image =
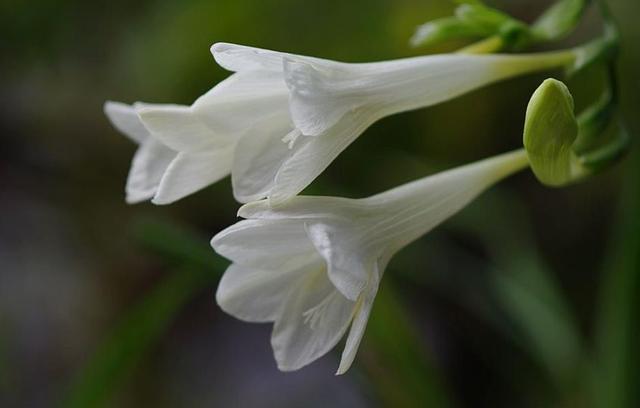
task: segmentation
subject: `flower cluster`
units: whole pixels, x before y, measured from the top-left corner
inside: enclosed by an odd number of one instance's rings
[[[531,100],[525,130],[525,148],[433,175],[366,198],[354,199],[298,195],[345,149],[372,124],[386,116],[434,105],[481,87],[515,76],[558,68],[575,69],[595,47],[525,54],[478,54],[479,48],[462,52],[366,63],[346,63],[219,42],[210,47],[216,63],[233,73],[190,105],[106,102],[104,111],[115,127],[138,144],[126,185],[126,199],[129,204],[149,200],[156,204],[170,204],[230,175],[234,196],[242,205],[238,214],[245,219],[217,234],[210,242],[217,253],[233,261],[219,283],[216,298],[221,308],[235,317],[252,322],[273,322],[272,347],[280,370],[297,370],[324,355],[348,333],[338,372],[343,374],[352,364],[387,264],[395,253],[457,212],[490,186],[530,164],[541,181],[549,173],[553,179],[578,156],[551,157],[545,137],[566,136],[558,151],[569,152],[576,135],[566,135],[575,121],[570,94],[559,81],[546,81]],[[422,41],[440,26],[432,25],[419,29]],[[563,107],[564,117],[548,106]],[[563,182],[572,176],[565,170]],[[522,23],[517,29],[528,32]]]

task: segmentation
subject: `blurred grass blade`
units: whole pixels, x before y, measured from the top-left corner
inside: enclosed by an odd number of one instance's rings
[[[4,326],[6,328],[0,328],[0,396],[5,395],[9,395],[11,384],[10,371],[8,355],[8,337],[6,327],[10,326],[8,324]],[[4,321],[3,320],[3,316],[0,316],[0,322]],[[2,397],[0,397],[0,401],[3,401]]]
[[[638,313],[640,306],[640,187],[638,180],[640,173],[640,153],[636,150],[633,161],[627,170],[627,187],[621,198],[622,214],[618,227],[618,238],[614,240],[612,247],[612,260],[603,271],[604,282],[602,288],[596,337],[597,349],[597,364],[591,388],[595,391],[596,406],[603,408],[623,408],[640,406],[640,352],[638,348],[640,344]]]
[[[575,379],[582,362],[582,345],[573,320],[562,299],[555,282],[549,278],[549,272],[533,258],[511,259],[511,266],[506,266],[504,270],[496,271],[493,276],[496,295],[503,308],[522,334],[531,354],[540,365],[544,367],[559,389],[567,389]]]
[[[185,227],[152,217],[147,218],[141,218],[134,224],[133,233],[141,245],[175,265],[189,265],[195,267],[208,268],[215,273],[221,274],[229,263],[217,255],[209,245],[209,237],[201,236]]]
[[[185,266],[168,275],[136,305],[132,308],[90,359],[73,383],[67,398],[62,405],[66,407],[84,407],[107,406],[113,393],[127,380],[157,339],[163,334],[182,308],[193,296],[204,288],[212,286],[224,269],[226,262],[216,257],[212,250],[208,249],[207,241],[197,239],[183,231],[164,223],[145,221],[139,225],[137,233],[144,245]]]
[[[132,309],[90,360],[86,367],[77,378],[63,407],[86,407],[103,406],[107,404],[112,394],[129,376],[149,350],[154,341],[161,336],[185,303],[191,299],[195,293],[211,283],[213,274],[206,274],[189,269],[175,271],[163,281],[137,305]]]
[[[523,343],[538,364],[546,370],[555,384],[561,389],[573,381],[585,362],[586,356],[583,341],[578,330],[575,318],[551,272],[541,259],[531,238],[532,234],[523,209],[516,198],[493,192],[484,197],[462,214],[458,221],[461,227],[471,231],[482,239],[495,263],[496,269],[493,275],[493,284],[497,300],[521,334]]]
[[[447,392],[437,371],[428,357],[423,342],[419,339],[408,314],[393,287],[391,280],[387,278],[378,293],[363,345],[365,358],[360,359],[367,370],[369,379],[374,383],[376,391],[386,406],[393,407],[410,407],[414,406],[439,407],[451,406]]]

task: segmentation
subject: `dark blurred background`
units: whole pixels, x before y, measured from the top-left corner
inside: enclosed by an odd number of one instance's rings
[[[627,407],[639,406],[638,335],[640,228],[637,145],[622,163],[583,183],[563,189],[546,189],[527,170],[493,189],[455,217],[396,256],[390,266],[354,367],[344,376],[334,377],[339,355],[337,351],[295,373],[278,373],[269,345],[270,325],[246,324],[224,314],[214,302],[215,286],[227,264],[208,247],[210,237],[236,220],[229,178],[171,206],[124,204],[124,183],[135,146],[111,127],[101,111],[104,100],[189,103],[227,75],[212,59],[208,49],[213,42],[226,41],[352,62],[381,60],[455,49],[463,43],[448,43],[439,48],[411,49],[407,42],[417,24],[452,13],[454,3],[444,0],[371,0],[364,2],[330,0],[212,0],[154,1],[6,0],[0,4],[2,62],[0,76],[0,407],[90,406],[355,407],[383,406],[554,407]],[[522,123],[529,95],[549,73],[506,81],[437,106],[384,119],[369,128],[306,192],[361,197],[437,171],[521,146]],[[609,0],[623,35],[619,67],[622,114],[633,137],[640,131],[640,28],[636,22],[640,7],[638,0]],[[568,83],[579,108],[590,103],[600,89],[602,70],[595,68]],[[530,22],[551,2],[539,0],[497,0],[489,3]],[[599,34],[598,14],[592,9],[571,37],[549,49],[575,44]]]

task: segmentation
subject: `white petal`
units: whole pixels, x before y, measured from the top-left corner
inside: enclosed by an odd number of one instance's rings
[[[230,226],[213,237],[211,244],[216,252],[238,264],[263,269],[289,269],[316,261],[322,264],[322,260],[317,254],[311,242],[308,238],[303,223],[295,220],[244,220]]]
[[[168,204],[178,200],[222,179],[230,173],[233,157],[233,146],[225,148],[197,153],[179,153],[169,166],[163,176],[157,191],[152,201],[156,204]]]
[[[280,73],[268,71],[245,71],[233,74],[196,100],[192,106],[193,113],[217,135],[237,138],[243,131],[252,127],[266,119],[278,114],[288,118],[288,90]]]
[[[379,117],[377,111],[360,110],[350,113],[332,128],[325,133],[317,137],[309,137],[310,141],[295,152],[293,156],[284,163],[276,175],[276,182],[269,196],[272,205],[279,205],[299,193],[327,168],[331,162],[369,126]]]
[[[342,296],[333,286],[327,278],[323,268],[306,275],[296,286],[292,288],[283,306],[282,313],[277,319],[274,325],[271,342],[274,353],[279,369],[285,371],[296,370],[312,362],[325,354],[335,346],[345,333],[352,318],[355,304]]]
[[[303,146],[306,140],[301,140],[290,149],[281,139],[291,130],[289,117],[287,113],[283,116],[277,115],[258,124],[241,137],[236,148],[232,172],[233,194],[237,201],[245,203],[266,197],[275,183],[275,177],[283,162],[292,156],[297,150]]]
[[[338,68],[335,66],[331,67],[314,65],[310,63],[285,57],[284,64],[284,73],[290,92],[290,110],[294,124],[304,135],[315,136],[322,134],[337,123],[348,111],[358,108],[367,101],[362,98],[341,97],[344,93],[340,89],[345,81],[340,78],[336,79]]]
[[[178,105],[152,106],[145,105],[137,109],[138,114],[147,129],[160,141],[174,150],[180,152],[198,152],[204,149],[212,149],[225,147],[233,143],[233,140],[217,134],[213,133],[197,116],[192,113],[191,107]]]
[[[279,72],[283,72],[283,57],[290,57],[306,61],[318,63],[333,63],[333,61],[314,57],[303,56],[241,45],[226,43],[217,43],[212,45],[211,50],[214,58],[219,65],[228,70],[236,72],[265,70]]]
[[[310,223],[307,227],[307,232],[314,245],[326,262],[329,279],[338,290],[349,300],[356,301],[366,286],[371,276],[375,262],[374,254],[368,254],[357,234],[357,224],[349,222],[333,223],[319,221]]]
[[[236,72],[261,70],[282,71],[282,58],[284,53],[269,50],[227,43],[216,43],[211,46],[211,52],[216,62],[222,67],[230,71]]]
[[[290,219],[295,219],[309,221],[320,219],[328,219],[353,221],[362,216],[363,205],[367,204],[363,200],[338,197],[312,196],[297,196],[275,207],[271,206],[269,200],[264,200],[251,202],[244,205],[238,210],[238,216],[250,219],[269,219],[273,220]]]
[[[306,271],[302,269],[263,270],[239,265],[234,263],[227,269],[219,283],[216,294],[216,300],[219,306],[226,312],[241,320],[252,322],[264,322],[275,321],[280,313],[281,307],[293,283],[300,274]]]
[[[133,158],[126,185],[126,201],[129,203],[135,203],[147,200],[153,197],[157,190],[161,179],[168,166],[175,157],[176,153],[162,144],[157,142],[151,138],[140,145]]]
[[[373,207],[380,209],[379,220],[368,235],[367,244],[371,246],[382,245],[396,245],[396,250],[413,241],[456,213],[494,183],[529,165],[525,151],[521,149],[443,172],[406,184],[365,199]]]
[[[104,105],[104,112],[116,129],[138,144],[142,144],[149,137],[149,133],[140,120],[133,106],[117,102],[107,101]]]
[[[365,331],[378,288],[376,283],[366,292],[358,302],[357,308],[353,320],[342,355],[339,367],[335,375],[342,375],[350,368],[354,360],[361,341]]]

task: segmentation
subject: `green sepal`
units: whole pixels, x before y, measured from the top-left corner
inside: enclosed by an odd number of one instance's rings
[[[574,150],[578,154],[584,154],[589,150],[594,148],[599,142],[600,137],[610,124],[613,116],[616,110],[611,91],[607,90],[601,98],[595,103],[588,107],[578,116],[577,120],[579,129],[578,136],[573,146]]]
[[[593,65],[600,62],[611,60],[616,55],[619,45],[619,32],[616,25],[605,6],[601,5],[601,11],[603,18],[603,32],[602,36],[584,45],[574,49],[576,56],[574,63],[566,69],[566,75],[569,77],[573,76]]]
[[[424,24],[418,27],[411,39],[410,43],[413,47],[424,46],[431,46],[445,41],[454,39],[477,38],[490,35],[491,33],[467,22],[463,21],[456,17],[445,17]]]
[[[624,157],[628,151],[631,143],[630,137],[622,121],[618,119],[614,124],[613,135],[613,139],[599,147],[590,150],[579,156],[580,163],[583,167],[593,172],[599,171],[609,166]]]
[[[456,8],[454,16],[443,18],[428,22],[418,27],[410,40],[411,46],[429,46],[453,39],[482,38],[496,35],[502,37],[508,44],[521,43],[523,38],[528,37],[528,27],[523,23],[499,11],[483,5],[481,2],[459,2],[463,3]]]
[[[558,40],[570,33],[576,26],[580,20],[591,0],[560,0],[547,9],[531,26],[531,34],[535,42],[544,42]]]
[[[455,15],[432,21],[418,27],[411,40],[412,46],[433,45],[450,39],[481,38],[497,36],[502,39],[504,47],[516,50],[522,49],[532,44],[553,41],[565,36],[575,28],[591,0],[561,0],[551,6],[530,26],[496,9],[486,6],[483,2],[475,0],[456,0],[459,5],[455,10]]]

